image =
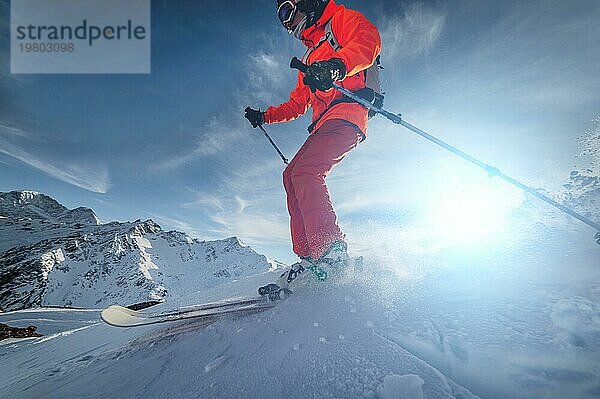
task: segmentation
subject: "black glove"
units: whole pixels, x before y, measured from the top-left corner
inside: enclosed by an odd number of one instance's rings
[[[249,121],[251,125],[255,128],[263,124],[264,124],[264,114],[262,111],[253,109],[249,107],[248,106],[245,110],[245,118]]]
[[[317,90],[323,91],[327,91],[331,89],[334,82],[339,81],[344,79],[346,75],[346,67],[340,58],[333,58],[326,61],[316,61],[307,68],[303,81],[309,87],[313,93]]]

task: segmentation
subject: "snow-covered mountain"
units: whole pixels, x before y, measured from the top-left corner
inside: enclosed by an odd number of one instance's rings
[[[13,191],[6,193],[0,193],[0,252],[16,246],[23,246],[29,244],[33,244],[45,239],[65,236],[89,226],[96,226],[100,224],[99,220],[91,209],[81,207],[70,210],[65,207],[49,196],[31,191]]]
[[[116,222],[101,224],[91,209],[84,208],[68,209],[47,195],[26,191],[0,193],[0,248],[5,249],[0,254],[0,306],[6,310],[12,310],[43,306],[102,307],[115,303],[126,304],[170,298],[179,298],[229,280],[268,271],[279,265],[240,243],[236,237],[209,242],[193,239],[181,232],[165,231],[151,220],[122,223]]]

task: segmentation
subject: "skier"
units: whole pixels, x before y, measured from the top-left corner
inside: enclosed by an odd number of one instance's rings
[[[342,272],[349,262],[345,237],[338,224],[325,180],[334,167],[353,149],[366,138],[368,115],[367,109],[331,88],[336,83],[351,91],[358,93],[366,88],[367,70],[375,65],[381,49],[381,40],[377,28],[360,13],[337,4],[332,0],[277,0],[277,12],[282,25],[308,48],[302,60],[308,67],[304,74],[299,72],[297,84],[288,101],[277,106],[270,106],[264,112],[249,107],[245,108],[245,116],[254,128],[265,123],[275,123],[293,120],[302,115],[312,106],[313,115],[308,138],[284,171],[283,180],[287,198],[293,249],[300,259],[274,283],[260,288],[259,293],[275,299],[288,294],[304,282],[315,278],[319,281],[327,280],[328,274]]]

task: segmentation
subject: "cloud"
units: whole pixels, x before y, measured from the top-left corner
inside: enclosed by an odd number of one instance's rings
[[[280,213],[267,211],[263,208],[252,207],[252,201],[243,198],[239,195],[225,194],[218,196],[197,191],[193,193],[194,201],[180,205],[184,208],[197,211],[203,216],[197,219],[203,221],[201,226],[193,224],[183,218],[172,217],[150,213],[148,214],[159,223],[184,232],[196,238],[207,240],[216,239],[224,237],[236,236],[249,244],[273,244],[289,242],[288,218]]]
[[[205,233],[212,231],[205,227],[197,226],[187,221],[182,220],[178,218],[152,213],[147,213],[151,218],[165,229],[173,229],[177,231],[183,232],[194,238],[202,240],[209,240],[214,239],[218,236],[219,232],[215,230],[215,236],[206,235]]]
[[[235,145],[241,141],[243,137],[248,135],[242,131],[242,124],[239,115],[239,110],[237,117],[232,117],[231,112],[228,116],[223,114],[212,117],[208,123],[200,128],[195,128],[196,141],[190,150],[184,153],[175,155],[151,165],[150,170],[156,172],[162,172],[179,169],[201,159],[205,159],[216,155],[223,158],[223,154],[235,149]]]
[[[223,185],[214,189],[211,193],[189,189],[194,199],[181,205],[186,209],[199,211],[204,216],[203,220],[209,220],[211,225],[210,230],[214,235],[214,237],[235,236],[250,244],[267,244],[289,242],[288,218],[283,209],[284,201],[284,193],[273,195],[273,190],[251,190],[257,180],[251,177],[244,183],[234,178]]]
[[[242,48],[241,51],[246,55],[243,84],[236,96],[238,100],[244,103],[255,103],[259,106],[271,105],[287,99],[289,93],[296,85],[297,71],[291,69],[289,65],[292,56],[302,56],[307,49],[301,42],[290,35],[279,25],[268,30],[257,35],[256,39],[251,47]]]
[[[222,235],[227,236],[234,235],[239,237],[245,242],[252,244],[284,243],[289,242],[289,233],[287,220],[259,212],[254,214],[243,212],[233,213],[227,213],[216,214],[211,216],[212,221],[221,226]]]
[[[230,105],[204,125],[196,129],[198,140],[187,152],[176,155],[157,163],[151,167],[151,171],[162,172],[177,169],[198,161],[216,155],[222,159],[228,157],[232,154],[236,154],[238,161],[245,159],[244,152],[239,149],[240,143],[248,142],[249,137],[258,137],[250,129],[248,123],[244,118],[242,110],[247,106],[265,109],[269,104],[277,104],[287,100],[290,92],[296,85],[296,73],[289,68],[289,60],[297,47],[303,46],[296,40],[279,33],[280,38],[272,39],[279,34],[275,31],[273,35],[265,34],[260,34],[257,39],[262,44],[243,50],[247,53],[243,80],[244,84],[232,93]],[[256,51],[256,46],[262,50]],[[226,156],[222,155],[227,152]]]
[[[233,91],[228,94],[226,106],[222,106],[221,111],[204,124],[190,129],[196,132],[197,141],[184,152],[159,161],[151,167],[151,171],[158,172],[172,171],[209,158],[211,162],[220,162],[235,155],[238,162],[229,162],[228,166],[235,166],[245,159],[244,151],[239,148],[241,143],[248,143],[252,140],[263,140],[261,132],[257,130],[253,132],[243,114],[244,108],[248,106],[264,110],[268,105],[276,105],[288,100],[290,91],[296,86],[297,72],[288,66],[292,56],[301,56],[306,49],[302,43],[289,34],[277,23],[271,27],[266,27],[254,36],[250,43],[240,46],[239,53],[241,54],[239,83]],[[261,149],[272,151],[267,143],[261,142]]]
[[[5,136],[12,137],[31,138],[31,134],[19,128],[12,125],[0,122],[0,136],[4,135]]]
[[[446,16],[441,10],[435,9],[422,3],[414,3],[406,6],[405,11],[403,15],[391,15],[380,11],[377,24],[379,28],[382,39],[383,46],[382,53],[385,61],[389,63],[412,58],[430,49],[439,37],[443,29]]]
[[[219,210],[224,211],[224,207],[220,198],[215,195],[204,192],[200,192],[192,189],[188,187],[187,190],[192,193],[193,199],[189,202],[183,203],[181,206],[184,208],[206,208]]]
[[[238,213],[243,213],[246,208],[252,205],[252,202],[250,201],[245,200],[242,198],[238,196],[235,197],[235,198],[238,205],[239,206]]]
[[[585,103],[591,103],[597,99],[600,82],[597,78],[597,66],[600,61],[600,48],[590,38],[600,36],[600,25],[593,22],[600,18],[600,7],[591,3],[572,3],[534,1],[530,2],[515,2],[504,7],[502,17],[495,20],[484,30],[477,33],[477,38],[464,43],[458,52],[448,52],[448,58],[441,60],[446,66],[437,76],[436,82],[441,96],[455,93],[459,89],[462,98],[475,97],[486,97],[512,104],[516,103],[526,107],[579,107]]]
[[[258,53],[250,53],[248,56],[248,67],[246,70],[247,77],[246,78],[247,85],[244,91],[246,93],[250,93],[256,102],[263,104],[269,104],[273,98],[275,93],[280,92],[283,87],[292,86],[293,83],[281,73],[289,67],[283,63],[284,58],[280,53],[279,55],[272,53],[260,52]]]
[[[24,163],[48,175],[65,182],[92,192],[101,193],[106,193],[111,186],[109,175],[107,169],[103,167],[89,167],[62,161],[58,162],[54,161],[46,161],[20,147],[11,141],[15,138],[30,138],[29,133],[15,127],[5,124],[0,123],[0,153]]]

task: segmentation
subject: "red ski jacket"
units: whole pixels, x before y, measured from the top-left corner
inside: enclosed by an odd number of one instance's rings
[[[361,13],[336,4],[334,0],[330,0],[319,20],[312,26],[306,29],[302,35],[303,42],[309,50],[308,59],[303,59],[304,63],[311,64],[317,61],[339,58],[344,62],[347,72],[346,78],[341,82],[341,86],[349,90],[354,91],[365,87],[365,75],[363,71],[373,65],[381,50],[381,39],[377,28]],[[290,99],[285,103],[267,108],[264,117],[266,123],[283,122],[293,120],[301,116],[312,106],[313,110],[312,123],[319,119],[312,132],[316,131],[325,121],[333,119],[342,119],[357,125],[361,131],[366,134],[368,118],[368,109],[356,103],[339,103],[330,107],[332,102],[344,96],[335,89],[326,92],[318,91],[314,93],[302,82],[303,76],[299,71],[297,86],[290,94]],[[331,28],[337,41],[342,48],[335,52],[329,42],[325,41],[317,45],[325,35],[325,26],[331,20]]]

